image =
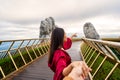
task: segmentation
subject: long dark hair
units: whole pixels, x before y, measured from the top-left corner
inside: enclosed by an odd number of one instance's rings
[[[52,61],[54,55],[54,51],[58,49],[60,46],[63,46],[64,33],[64,29],[60,28],[57,28],[53,30],[51,37],[51,43],[50,43],[49,56],[48,61],[51,65]]]

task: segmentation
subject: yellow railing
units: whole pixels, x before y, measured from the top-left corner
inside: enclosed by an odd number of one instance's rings
[[[81,49],[82,53],[81,54],[83,58],[88,65],[88,66],[92,68],[92,72],[89,75],[91,80],[114,80],[120,79],[120,77],[118,76],[120,73],[120,56],[119,58],[120,52],[120,43],[116,42],[104,41],[100,40],[88,39],[85,38],[81,40],[84,42],[84,45],[81,46]],[[19,71],[31,63],[47,53],[49,46],[49,40],[45,38],[43,43],[40,42],[44,39],[22,39],[20,40],[6,40],[0,41],[0,77],[1,79],[5,79],[9,77],[13,74]],[[115,79],[112,77],[117,74],[116,78]],[[10,69],[12,70],[9,70]]]
[[[120,80],[120,75],[119,77],[120,73],[120,43],[116,42],[107,41],[99,40],[89,39],[83,38],[82,41],[85,42],[81,45],[81,49],[82,53],[81,54],[83,58],[87,64],[88,66],[92,68],[92,71],[90,75],[90,79],[93,80]]]
[[[11,77],[9,76],[15,73],[28,65],[43,55],[44,55],[48,52],[49,44],[49,40],[47,39],[23,39],[19,40],[6,40],[0,41],[0,70],[1,74],[0,75],[0,79],[5,79],[9,77]],[[40,42],[43,41],[42,43]]]

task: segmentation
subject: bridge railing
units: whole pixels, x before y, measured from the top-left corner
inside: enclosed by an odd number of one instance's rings
[[[92,71],[90,75],[91,80],[93,79],[94,80],[119,80],[120,78],[119,73],[120,75],[120,43],[118,42],[114,42],[108,41],[98,40],[83,38],[82,41],[84,42],[81,46],[82,56],[85,61],[86,62],[88,66],[92,68]]]
[[[47,39],[21,39],[19,40],[6,40],[0,41],[0,79],[5,79],[14,73],[25,67],[31,63],[36,60],[43,55],[45,55],[47,53],[49,46],[49,40]]]

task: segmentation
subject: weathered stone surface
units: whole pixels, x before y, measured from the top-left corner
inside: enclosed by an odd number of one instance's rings
[[[93,24],[90,23],[90,22],[84,24],[84,34],[86,38],[90,38],[90,39],[100,39],[100,37],[99,34],[97,32],[94,27]],[[102,52],[110,56],[112,56],[110,55],[109,51],[112,51],[108,46],[104,46],[100,44],[96,44],[99,45],[99,47]],[[105,49],[107,48],[108,50]],[[107,47],[105,48],[105,47]],[[109,50],[109,51],[108,50]]]
[[[40,31],[39,38],[43,38],[47,36],[45,35],[49,35],[57,26],[56,27],[55,22],[53,18],[51,17],[47,18],[45,20],[41,21],[40,27]]]
[[[92,23],[88,22],[84,24],[83,31],[86,38],[96,39],[100,39],[100,37],[93,25]]]

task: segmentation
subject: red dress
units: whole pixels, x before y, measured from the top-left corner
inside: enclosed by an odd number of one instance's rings
[[[68,66],[71,62],[71,57],[69,56],[67,52],[61,49],[57,49],[54,54],[52,63],[50,64],[49,62],[48,65],[54,73],[54,77],[53,80],[62,80],[64,77],[62,73],[64,68]],[[66,42],[64,42],[63,47],[65,50],[70,48],[72,43],[71,39],[69,38],[68,37]]]

